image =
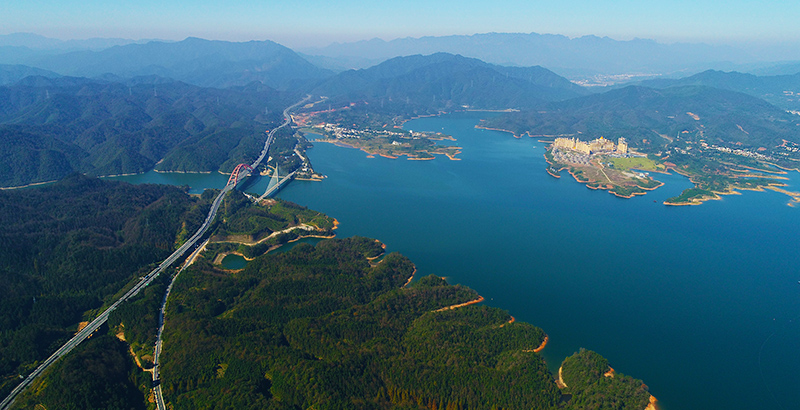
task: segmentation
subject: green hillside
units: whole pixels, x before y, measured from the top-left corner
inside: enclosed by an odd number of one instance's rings
[[[281,113],[290,97],[259,84],[223,90],[199,87],[161,78],[140,78],[121,83],[75,78],[50,79],[42,77],[29,77],[15,85],[0,88],[0,142],[4,144],[0,169],[0,186],[15,186],[58,179],[74,171],[98,175],[108,175],[145,172],[157,165],[158,170],[208,172],[220,170],[229,171],[242,162],[253,161],[263,147],[264,132],[282,121]]]
[[[512,68],[493,65],[474,59],[446,53],[438,53],[426,56],[418,55],[394,58],[367,69],[346,71],[324,81],[309,91],[313,94],[328,97],[326,103],[334,108],[351,103],[368,104],[363,109],[370,113],[391,116],[410,116],[462,109],[466,107],[478,109],[504,109],[534,107],[546,101],[562,100],[587,94],[587,91],[550,71],[541,67]]]
[[[153,264],[161,261],[174,250],[177,236],[182,228],[193,230],[202,223],[209,204],[192,199],[176,187],[105,182],[74,174],[51,186],[17,191],[0,191],[0,221],[4,228],[0,234],[0,307],[4,313],[0,318],[0,395],[5,396],[16,384],[19,374],[26,374],[74,334],[78,323],[86,319],[85,314],[99,308],[130,281],[137,278]]]
[[[549,135],[573,134],[585,140],[593,139],[602,136],[609,138],[625,137],[632,146],[648,151],[658,151],[671,140],[677,137],[717,144],[736,144],[745,147],[775,147],[781,144],[783,139],[800,143],[800,119],[760,99],[741,93],[702,86],[689,86],[669,88],[661,90],[634,86],[603,93],[550,104],[544,109],[510,113],[487,122],[487,126],[508,129],[516,134]]]

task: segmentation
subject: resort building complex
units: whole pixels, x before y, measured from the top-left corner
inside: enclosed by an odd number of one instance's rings
[[[628,145],[624,138],[619,138],[616,144],[610,140],[606,139],[603,137],[587,142],[582,141],[576,138],[565,138],[556,138],[553,144],[553,148],[559,148],[573,150],[588,155],[599,153],[611,153],[628,154]]]

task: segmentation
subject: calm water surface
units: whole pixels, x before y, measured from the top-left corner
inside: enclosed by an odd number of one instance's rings
[[[474,129],[480,118],[491,114],[466,113],[410,121],[406,129],[440,131],[454,135],[464,151],[457,162],[441,157],[429,162],[369,158],[361,151],[320,143],[308,152],[316,170],[329,176],[324,182],[293,181],[278,196],[328,214],[340,220],[339,237],[359,235],[377,238],[415,261],[420,275],[436,274],[478,290],[489,305],[506,309],[518,319],[543,327],[551,339],[543,354],[554,372],[564,358],[582,347],[600,352],[617,371],[645,380],[664,410],[703,409],[799,409],[800,403],[800,260],[796,257],[800,244],[800,208],[788,207],[788,196],[772,192],[748,192],[692,207],[667,207],[661,202],[692,185],[680,175],[655,175],[667,185],[643,196],[625,200],[578,184],[567,174],[558,180],[545,173],[544,145],[531,138],[515,139],[506,133]],[[220,175],[161,174],[193,179],[172,184],[189,184],[198,192],[205,186],[222,188],[227,178]],[[266,179],[252,182],[247,191],[264,193]],[[790,190],[800,190],[800,175],[790,172]]]
[[[243,269],[247,264],[247,260],[243,256],[235,254],[228,254],[221,260],[220,264],[223,268],[233,270]]]

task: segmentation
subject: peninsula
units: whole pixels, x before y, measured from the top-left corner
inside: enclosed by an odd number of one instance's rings
[[[661,172],[665,171],[665,166],[649,159],[644,155],[630,151],[625,138],[619,138],[617,143],[603,137],[586,142],[576,138],[559,137],[554,140],[545,153],[545,157],[549,165],[547,172],[558,179],[562,170],[567,170],[578,182],[583,183],[590,189],[604,189],[617,196],[629,199],[635,195],[644,195],[647,191],[655,189],[664,184],[653,179],[647,171],[656,171]]]
[[[454,137],[440,133],[406,131],[401,129],[393,128],[389,129],[385,128],[377,130],[369,128],[361,129],[343,127],[337,124],[323,123],[302,129],[303,131],[324,136],[325,137],[314,141],[331,143],[340,146],[360,149],[371,156],[380,156],[395,159],[401,156],[407,156],[409,160],[433,160],[435,155],[444,155],[453,160],[460,160],[455,156],[461,152],[461,147],[446,145],[439,145],[434,141],[448,140],[455,141]]]

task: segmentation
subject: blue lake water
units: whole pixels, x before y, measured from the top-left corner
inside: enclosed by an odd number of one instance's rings
[[[473,128],[487,113],[462,113],[407,122],[406,129],[440,131],[456,136],[463,151],[458,162],[442,157],[430,162],[369,158],[361,151],[318,142],[308,153],[315,169],[329,177],[322,182],[293,181],[277,195],[339,219],[339,237],[358,235],[377,238],[415,261],[419,275],[436,274],[478,290],[489,305],[506,309],[518,319],[542,327],[551,339],[543,354],[554,372],[564,358],[583,347],[603,354],[617,371],[645,380],[663,410],[706,409],[797,409],[800,405],[800,264],[800,209],[787,206],[789,197],[775,192],[746,192],[696,206],[670,207],[661,203],[692,185],[680,175],[652,174],[666,185],[643,196],[625,200],[578,184],[565,172],[560,180],[545,173],[544,145],[531,138],[516,139],[505,133]],[[227,177],[213,174],[158,174],[176,176],[198,193],[204,186],[222,188]],[[256,179],[246,190],[259,194],[266,188],[266,179]],[[789,190],[800,190],[800,175],[790,172]]]

